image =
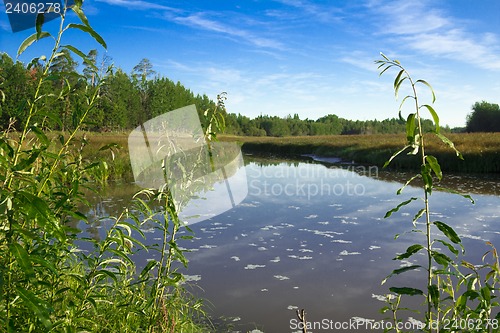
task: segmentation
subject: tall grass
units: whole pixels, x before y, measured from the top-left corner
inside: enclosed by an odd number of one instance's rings
[[[354,161],[358,163],[382,166],[388,157],[399,149],[406,139],[405,134],[346,135],[324,136],[311,136],[276,138],[272,137],[248,137],[222,136],[220,140],[229,141],[236,141],[242,143],[242,149],[247,152],[266,152],[278,154],[313,154],[339,157],[349,162]],[[461,134],[449,134],[448,136],[462,153],[465,160],[458,163],[454,152],[448,150],[446,146],[439,138],[431,137],[427,140],[428,151],[442,161],[444,171],[455,172],[480,173],[500,173],[500,133],[463,133]],[[402,156],[391,164],[391,168],[401,170],[414,170],[416,157],[412,156]]]
[[[75,0],[72,6],[65,5],[61,15],[60,31],[54,38],[54,48],[49,56],[35,59],[43,64],[35,95],[28,102],[27,118],[20,132],[13,131],[11,126],[0,134],[0,256],[0,332],[206,332],[212,329],[207,323],[200,300],[192,298],[183,287],[184,278],[178,268],[188,265],[183,250],[178,244],[178,233],[182,227],[167,188],[143,190],[135,194],[131,205],[116,216],[103,217],[109,225],[103,238],[99,240],[82,236],[81,231],[75,227],[75,221],[80,221],[84,228],[90,221],[80,210],[80,206],[88,204],[85,195],[88,191],[99,192],[99,184],[104,184],[113,172],[106,161],[102,160],[100,154],[116,155],[115,144],[107,144],[97,148],[79,131],[100,96],[100,89],[106,82],[95,67],[95,85],[88,86],[83,97],[87,104],[71,111],[76,130],[64,133],[54,133],[42,123],[34,122],[33,118],[54,117],[45,107],[47,100],[65,97],[73,91],[64,73],[50,73],[49,69],[55,58],[62,56],[61,50],[71,51],[91,63],[84,53],[69,44],[62,44],[64,32],[73,29],[88,34],[105,48],[105,42],[91,27],[81,8],[82,0]],[[35,41],[51,35],[43,30],[43,20],[39,16],[35,33],[23,42],[19,50],[19,55]],[[142,228],[145,223],[152,224],[162,236],[162,241],[148,246]],[[42,93],[44,85],[51,85],[54,78],[66,83],[60,96]],[[159,259],[150,260],[144,267],[139,267],[132,257],[142,252],[159,253]],[[71,10],[80,23],[66,23]]]

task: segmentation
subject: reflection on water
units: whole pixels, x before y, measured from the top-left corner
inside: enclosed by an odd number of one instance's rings
[[[195,289],[196,294],[211,301],[214,315],[232,317],[237,330],[244,332],[257,328],[264,332],[297,332],[295,310],[305,307],[308,321],[349,322],[353,317],[379,319],[385,318],[377,311],[384,305],[380,299],[390,286],[406,286],[419,287],[425,280],[425,272],[417,271],[390,279],[386,285],[380,287],[380,282],[401,263],[391,260],[397,252],[403,252],[410,245],[421,240],[414,233],[404,234],[410,229],[413,216],[420,208],[418,200],[383,220],[385,212],[411,196],[421,196],[419,188],[409,187],[399,197],[394,194],[409,175],[383,172],[367,174],[368,169],[345,165],[341,168],[301,161],[271,161],[260,158],[246,157],[246,170],[248,185],[248,197],[240,204],[223,214],[192,226],[196,239],[180,244],[193,251],[189,254],[189,280],[196,281],[203,291]],[[500,247],[500,202],[497,179],[446,175],[447,186],[460,190],[478,190],[479,194],[474,194],[475,206],[460,196],[435,191],[430,199],[434,219],[452,225],[463,239],[469,261],[479,264],[482,254],[488,250],[484,242],[489,241]],[[96,215],[107,214],[115,215],[132,195],[134,188],[128,185],[113,189],[109,201],[101,201],[88,213]],[[147,235],[155,238],[154,230],[146,230]],[[425,258],[417,256],[411,263]],[[394,234],[403,234],[396,240]]]

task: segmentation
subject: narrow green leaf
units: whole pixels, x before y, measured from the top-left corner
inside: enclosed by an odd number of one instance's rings
[[[91,279],[95,279],[98,281],[99,281],[106,277],[110,278],[116,283],[118,283],[118,281],[115,273],[105,269],[102,269],[95,272],[88,277]]]
[[[443,175],[442,174],[441,168],[438,162],[437,158],[431,155],[427,155],[426,158],[425,158],[432,170],[438,179],[441,180]]]
[[[383,285],[389,278],[395,275],[399,275],[400,274],[411,270],[415,270],[422,267],[419,265],[413,265],[409,266],[406,266],[395,270],[383,280],[381,284]]]
[[[388,65],[387,67],[382,70],[379,74],[380,77],[385,71],[386,71],[394,65]]]
[[[459,252],[455,247],[447,242],[446,242],[442,240],[439,239],[437,240],[436,241],[441,243],[447,247],[450,251],[451,252],[457,256]]]
[[[491,301],[491,291],[489,286],[483,286],[485,287],[481,288],[481,295],[485,301],[489,304]]]
[[[423,249],[423,246],[419,244],[414,244],[407,248],[406,252],[395,257],[393,260],[401,260],[406,259],[410,257],[414,254],[418,252],[422,249]]]
[[[45,134],[41,129],[36,126],[31,126],[30,128],[35,134],[42,143],[46,146],[50,145],[49,144],[49,140]]]
[[[385,214],[384,218],[388,218],[389,217],[395,212],[399,211],[400,208],[404,206],[417,199],[416,197],[413,197],[401,203],[396,207],[392,209]]]
[[[426,210],[427,209],[423,208],[420,210],[419,211],[417,214],[416,213],[413,219],[413,221],[414,223],[418,221],[417,220],[421,217],[422,217]]]
[[[148,262],[141,272],[139,276],[140,279],[142,280],[146,280],[149,273],[154,267],[158,265],[158,261],[154,260],[152,260]]]
[[[31,45],[36,41],[51,36],[48,32],[41,32],[40,34],[36,33],[33,34],[25,39],[21,44],[19,48],[17,53],[17,57],[18,57]]]
[[[415,113],[410,113],[407,118],[406,125],[406,131],[407,139],[408,143],[412,143],[414,142],[415,128]]]
[[[89,22],[81,8],[81,5],[71,6],[71,10],[76,13],[76,14],[79,18],[82,23],[87,26],[90,26]]]
[[[439,298],[439,293],[438,286],[434,284],[428,286],[428,290],[431,300],[432,303],[435,309],[438,309],[440,299]]]
[[[31,278],[35,276],[34,272],[31,260],[30,260],[28,252],[21,245],[17,243],[13,243],[9,244],[9,246],[10,251],[16,259],[17,262],[21,267],[25,275]]]
[[[436,99],[436,97],[434,91],[434,90],[430,84],[424,80],[420,80],[422,79],[415,81],[415,85],[417,83],[421,83],[427,86],[430,90],[432,94],[432,103],[434,103]]]
[[[439,221],[432,222],[449,240],[456,244],[462,243],[460,238],[454,230],[453,228],[444,223]]]
[[[431,255],[433,258],[437,263],[446,267],[452,262],[451,258],[450,258],[444,254],[440,253],[441,252],[432,251]]]
[[[436,135],[440,138],[442,142],[446,144],[455,151],[457,156],[462,160],[464,159],[462,155],[456,148],[453,142],[443,135],[439,133],[436,133]]]
[[[48,309],[49,308],[48,304],[44,304],[42,300],[36,297],[32,292],[21,287],[17,285],[16,290],[17,294],[23,301],[23,302],[29,309],[35,313],[37,317],[47,330],[51,330],[50,329],[52,325],[49,314]]]
[[[421,167],[421,175],[424,183],[425,191],[431,194],[433,189],[433,182],[431,174],[431,169],[429,165],[427,164],[423,164]]]
[[[409,145],[408,145],[404,147],[400,150],[393,154],[389,160],[385,162],[384,166],[382,167],[384,168],[388,166],[393,159],[410,147]]]
[[[455,190],[443,187],[437,186],[434,188],[437,190],[446,192],[459,195],[471,201],[472,204],[475,204],[475,202],[473,198],[469,195],[467,194],[463,194]]]
[[[439,133],[440,131],[439,117],[433,107],[429,105],[425,104],[425,105],[420,106],[420,108],[423,107],[427,108],[428,110],[431,114],[433,118],[436,129],[436,133]]]
[[[402,83],[408,78],[406,76],[404,77],[400,80],[398,84],[395,88],[395,96],[397,100],[398,97],[398,93]]]
[[[91,61],[89,59],[84,53],[75,47],[71,45],[66,45],[62,46],[63,49],[67,49],[73,52],[79,56],[80,57],[81,57],[85,64],[89,65],[92,69],[93,70],[97,72],[98,70],[98,69],[95,64]]]
[[[401,77],[404,73],[405,72],[403,68],[397,75],[394,82],[394,88],[395,90],[398,85],[399,85],[399,80],[400,82]]]
[[[107,49],[107,45],[101,36],[97,33],[89,26],[79,24],[75,24],[71,23],[70,25],[69,23],[66,29],[70,29],[75,28],[87,33],[93,37],[98,43],[106,49]]]
[[[417,295],[422,295],[424,294],[421,290],[413,288],[407,287],[400,287],[402,288],[397,287],[393,287],[389,288],[390,291],[400,295],[408,295],[412,296]]]
[[[401,111],[403,106],[405,102],[408,98],[412,98],[415,99],[415,97],[410,95],[406,95],[408,96],[405,96],[400,104],[399,109],[399,117],[402,121],[403,120],[405,119],[401,117]]]
[[[54,264],[48,260],[47,260],[44,258],[37,256],[30,256],[30,259],[34,266],[39,265],[44,267],[48,269],[51,273],[55,275],[59,274],[59,273]]]
[[[388,57],[381,52],[380,53],[380,54],[385,60],[390,61],[391,61]]]
[[[38,13],[36,17],[36,23],[35,23],[37,38],[35,39],[39,40],[42,33],[42,28],[44,21],[44,13]]]
[[[405,188],[409,185],[412,181],[421,176],[422,175],[418,174],[411,177],[401,188],[400,187],[396,193],[398,194],[396,195],[400,195],[404,189]]]

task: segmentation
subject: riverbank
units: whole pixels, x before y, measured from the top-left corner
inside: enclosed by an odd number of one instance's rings
[[[406,139],[404,134],[377,134],[373,135],[351,135],[280,137],[256,137],[222,136],[220,140],[237,142],[242,145],[242,150],[247,153],[265,153],[291,155],[311,154],[328,157],[338,157],[345,161],[382,167],[392,154],[403,147]],[[477,173],[500,173],[500,133],[462,133],[458,134],[447,134],[448,138],[453,141],[458,150],[462,153],[464,160],[457,158],[455,152],[434,136],[429,136],[426,143],[427,149],[426,154],[437,156],[443,171],[454,172]],[[409,170],[419,164],[414,161],[420,157],[403,153],[391,163],[390,168],[400,170]]]
[[[392,154],[403,147],[406,139],[404,134],[377,134],[375,135],[345,135],[323,136],[271,137],[250,137],[223,135],[219,136],[221,141],[239,143],[245,153],[282,155],[295,156],[309,154],[326,157],[337,157],[346,162],[382,167]],[[436,137],[429,136],[427,153],[436,156],[444,172],[479,173],[500,173],[500,133],[463,133],[459,134],[446,134],[464,156],[464,160],[458,159],[454,152]],[[85,157],[94,160],[102,158],[109,164],[109,179],[133,180],[128,151],[128,133],[86,133],[88,143],[84,151]],[[390,168],[403,171],[412,169],[419,164],[414,161],[420,157],[403,154],[391,162]],[[106,150],[99,150],[104,146],[113,146]],[[76,136],[81,138],[83,134]]]

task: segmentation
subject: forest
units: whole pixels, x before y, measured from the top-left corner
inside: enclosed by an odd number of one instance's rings
[[[127,131],[162,113],[195,103],[199,113],[214,107],[216,103],[206,95],[196,94],[180,83],[158,75],[148,59],[143,59],[135,66],[130,74],[112,65],[112,59],[107,56],[98,56],[97,50],[92,50],[86,55],[90,63],[77,64],[69,51],[56,59],[50,68],[52,83],[42,87],[60,98],[47,98],[45,109],[50,111],[38,115],[37,121],[44,127],[63,131],[73,129],[75,116],[73,110],[79,110],[84,103],[82,91],[96,84],[98,77],[105,80],[98,103],[92,110],[84,126],[85,130],[102,132]],[[296,114],[284,117],[261,115],[252,119],[244,115],[223,111],[226,122],[226,134],[245,136],[271,136],[275,137],[356,134],[392,134],[405,132],[406,119],[395,118],[382,120],[348,120],[331,113],[316,120],[302,119]],[[14,60],[4,52],[0,57],[0,90],[10,98],[0,104],[0,128],[4,129],[10,126],[19,126],[26,118],[28,107],[27,103],[28,97],[33,95],[40,73],[41,64],[36,61],[27,65]],[[461,132],[493,132],[500,131],[500,109],[498,105],[483,101],[475,103],[472,107],[473,111],[467,116],[467,127],[451,129],[445,126],[444,131]],[[423,125],[424,130],[431,130],[433,126],[431,120],[424,120]],[[60,81],[60,73],[65,73],[65,82]],[[71,94],[66,92],[71,88]]]

